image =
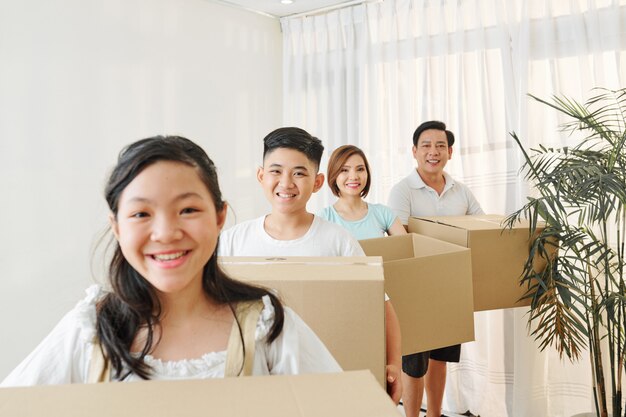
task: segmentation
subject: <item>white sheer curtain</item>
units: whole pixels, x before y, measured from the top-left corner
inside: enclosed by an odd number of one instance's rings
[[[360,146],[367,153],[375,176],[369,198],[373,202],[386,202],[389,189],[415,167],[410,152],[413,129],[424,120],[443,119],[458,137],[448,171],[471,188],[487,212],[507,214],[522,205],[529,190],[519,174],[520,153],[508,134],[515,130],[530,147],[540,143],[559,145],[571,140],[558,133],[559,116],[545,107],[527,98],[527,92],[545,98],[561,93],[584,101],[593,87],[622,88],[626,82],[626,0],[437,0],[384,0],[310,17],[286,18],[281,21],[283,32],[284,124],[303,127],[322,139],[329,150],[348,142]],[[588,360],[574,365],[561,361],[553,351],[539,353],[536,344],[527,335],[525,309],[477,313],[476,317],[476,342],[465,344],[460,364],[450,366],[444,409],[459,412],[469,410],[482,416],[566,416],[593,409]],[[330,193],[324,190],[310,206],[313,211],[333,202]]]

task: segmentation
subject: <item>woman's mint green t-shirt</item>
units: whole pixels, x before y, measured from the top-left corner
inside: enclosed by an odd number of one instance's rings
[[[324,209],[318,213],[319,216],[329,221],[340,225],[352,233],[355,238],[359,240],[372,238],[383,237],[387,231],[392,225],[396,216],[388,207],[381,204],[373,204],[367,203],[368,209],[367,214],[361,219],[354,221],[348,221],[343,219],[337,212],[332,205]]]

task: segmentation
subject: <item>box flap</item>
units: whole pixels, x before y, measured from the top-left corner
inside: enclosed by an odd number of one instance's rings
[[[503,223],[506,217],[502,215],[488,214],[490,215],[454,216],[425,216],[413,217],[421,220],[449,226],[467,230],[484,230],[503,229]],[[522,221],[513,227],[513,229],[522,228],[528,228],[528,221]]]
[[[392,261],[433,256],[447,254],[452,252],[467,251],[466,247],[450,243],[430,237],[411,233],[404,235],[398,235],[379,238],[361,240],[359,242],[365,253],[370,257],[381,256],[385,263]]]
[[[422,218],[414,217],[410,217],[408,224],[408,231],[416,234],[427,236],[464,247],[468,247],[468,232],[465,228],[453,226],[439,222],[443,217]]]
[[[361,256],[323,257],[290,256],[286,257],[268,257],[246,256],[230,256],[218,258],[223,262],[231,264],[235,263],[248,264],[277,264],[277,263],[289,265],[350,265],[354,264],[359,265],[382,265],[382,259],[375,257]]]
[[[397,235],[393,236],[384,237],[360,240],[359,243],[365,253],[369,256],[381,256],[384,262],[387,262],[393,260],[410,258],[414,256],[412,236],[408,235]]]
[[[281,280],[306,281],[313,279],[318,280],[337,280],[337,268],[349,268],[352,273],[341,276],[345,280],[366,281],[370,280],[375,281],[381,278],[382,258],[375,256],[371,257],[219,257],[218,261],[221,265],[237,274],[245,273],[245,271],[254,271],[254,276],[259,279],[273,279],[279,276]],[[298,270],[298,274],[288,274],[294,267]]]
[[[126,417],[148,416],[153,417],[205,417],[209,415],[229,417],[331,417],[335,416],[374,417],[388,416],[397,417],[401,415],[390,399],[368,371],[353,371],[344,373],[289,376],[264,376],[200,380],[160,381],[46,386],[19,388],[0,388],[0,415],[15,417],[107,417],[111,416]]]

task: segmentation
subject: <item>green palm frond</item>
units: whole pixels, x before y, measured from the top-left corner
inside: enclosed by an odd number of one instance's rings
[[[591,98],[584,103],[570,98],[555,96],[548,101],[531,95],[536,100],[565,115],[568,120],[559,127],[561,131],[570,135],[571,146],[551,147],[540,145],[528,151],[514,131],[511,135],[525,158],[520,173],[533,186],[536,197],[529,198],[526,204],[506,218],[504,227],[511,227],[521,219],[529,219],[530,251],[519,282],[527,288],[524,297],[531,303],[528,319],[529,330],[542,350],[552,345],[561,356],[576,360],[584,349],[590,349],[597,391],[596,404],[599,411],[607,402],[600,340],[605,340],[608,346],[609,380],[611,384],[613,415],[622,415],[621,380],[626,358],[626,263],[625,259],[626,209],[626,89],[615,90],[595,89]],[[539,257],[548,265],[544,270],[537,272],[534,268]]]

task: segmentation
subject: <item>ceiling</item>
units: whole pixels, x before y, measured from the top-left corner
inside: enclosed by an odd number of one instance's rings
[[[347,6],[372,1],[370,0],[294,0],[292,4],[281,4],[281,0],[217,0],[217,2],[241,7],[245,9],[277,17],[284,17],[290,15],[312,13],[324,11],[328,8],[339,8],[343,6]]]

